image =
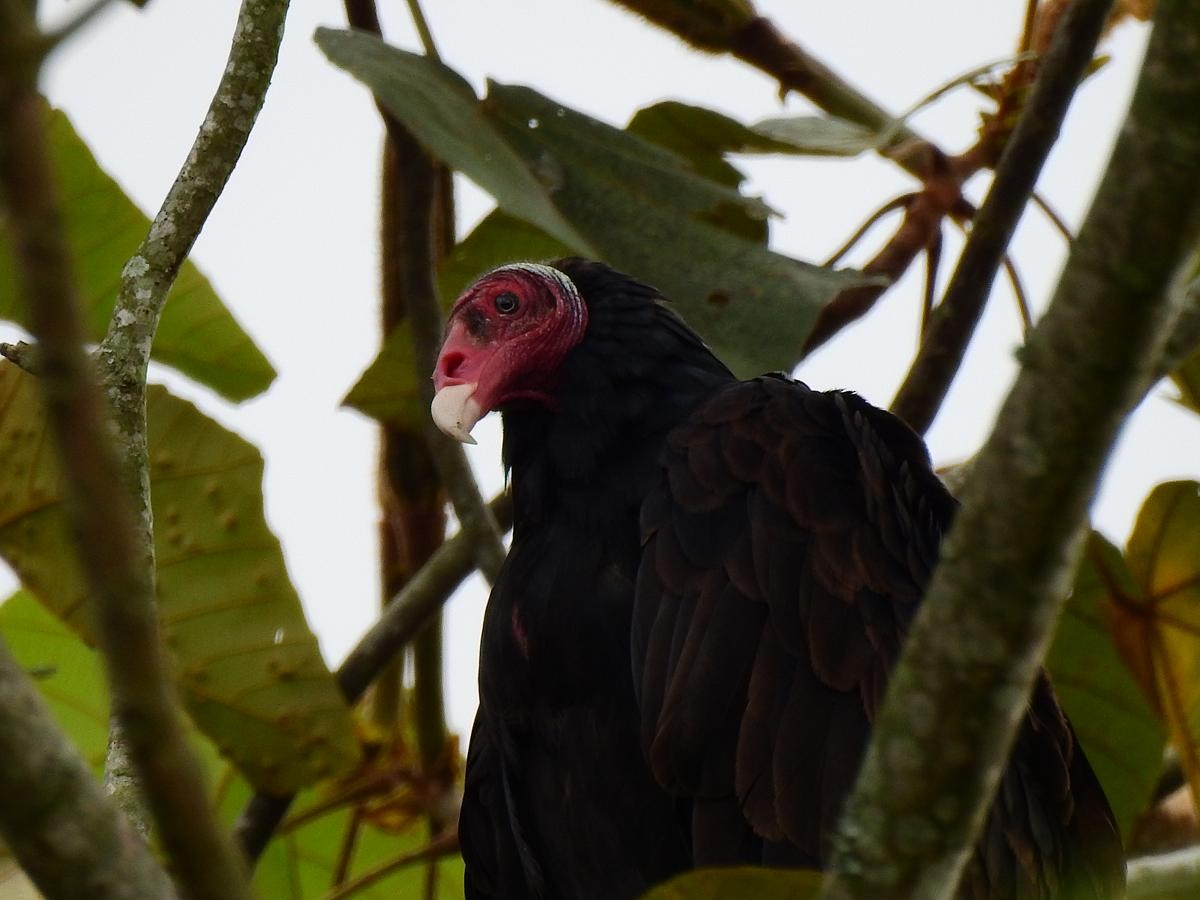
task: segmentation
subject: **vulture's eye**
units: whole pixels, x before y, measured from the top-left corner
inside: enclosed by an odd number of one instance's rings
[[[497,312],[503,315],[510,315],[518,309],[519,305],[519,297],[514,293],[506,291],[501,293],[496,296],[493,302]]]

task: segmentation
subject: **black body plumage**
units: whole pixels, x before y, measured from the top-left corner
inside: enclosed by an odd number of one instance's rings
[[[590,309],[587,333],[562,364],[551,410],[540,405],[504,410],[504,453],[515,501],[513,546],[487,606],[480,657],[480,706],[470,743],[460,828],[468,898],[631,898],[665,877],[692,866],[741,863],[819,866],[825,858],[840,807],[853,781],[877,706],[955,506],[932,470],[923,443],[903,423],[848,392],[818,392],[779,376],[739,383],[653,290],[596,263],[570,259],[552,263],[573,281]],[[1124,876],[1120,842],[1106,801],[1045,679],[1040,680],[961,893],[972,898],[1054,897],[1068,871],[1084,885],[1083,897],[1119,897]]]

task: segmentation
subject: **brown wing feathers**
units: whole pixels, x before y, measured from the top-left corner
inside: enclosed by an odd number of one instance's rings
[[[954,503],[931,470],[923,442],[901,423],[851,394],[815,392],[785,379],[770,377],[727,387],[669,436],[663,459],[664,477],[642,506],[643,560],[638,580],[634,642],[635,678],[641,691],[642,739],[656,778],[667,788],[698,799],[693,813],[696,864],[726,862],[754,841],[761,861],[818,864],[825,858],[842,802],[849,791],[891,668],[937,557],[938,543],[953,514]],[[965,883],[964,897],[1047,896],[1070,848],[1073,785],[1097,808],[1099,843],[1116,840],[1097,785],[1044,678],[1031,701],[1030,713]],[[1119,880],[1118,862],[1101,864],[1096,897]]]

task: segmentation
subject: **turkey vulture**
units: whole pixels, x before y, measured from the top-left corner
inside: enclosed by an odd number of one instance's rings
[[[454,304],[436,369],[432,417],[445,432],[464,441],[481,415],[500,409],[515,509],[512,547],[485,612],[479,670],[480,705],[471,736],[459,829],[469,898],[628,898],[686,867],[740,863],[818,867],[826,858],[840,808],[853,782],[884,687],[954,511],[954,502],[932,471],[923,441],[895,417],[844,391],[819,392],[780,375],[739,382],[653,289],[600,263],[572,258],[503,266],[481,277]],[[960,894],[968,898],[1056,897],[1068,873],[1086,897],[1120,897],[1124,878],[1121,843],[1107,802],[1045,678],[1040,679]]]

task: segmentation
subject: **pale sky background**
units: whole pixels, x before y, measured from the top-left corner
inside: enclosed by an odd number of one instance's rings
[[[151,373],[219,421],[255,442],[265,453],[267,517],[283,544],[291,574],[329,662],[335,666],[368,626],[378,609],[374,424],[338,404],[377,348],[377,189],[381,127],[366,91],[324,60],[310,39],[317,25],[343,25],[342,5],[334,0],[295,0],[273,86],[238,169],[197,243],[192,257],[280,373],[266,395],[235,408],[170,372]],[[779,100],[775,84],[736,61],[702,55],[602,0],[426,0],[426,12],[443,58],[482,91],[485,78],[522,84],[619,126],[641,107],[667,97],[710,106],[744,121],[809,109],[801,99]],[[65,111],[103,165],[149,215],[154,213],[187,152],[224,64],[239,3],[234,0],[154,0],[144,12],[120,2],[53,59],[43,89]],[[760,0],[759,10],[886,108],[899,112],[936,87],[979,64],[1012,55],[1025,3],[1012,0],[844,0],[834,4]],[[851,161],[746,158],[751,189],[787,216],[771,228],[774,248],[809,261],[825,258],[878,206],[914,185],[895,165],[869,157]],[[1128,100],[1147,29],[1126,24],[1105,43],[1114,61],[1085,84],[1041,180],[1041,190],[1074,227],[1084,213]],[[1164,384],[1138,412],[1119,446],[1093,513],[1107,535],[1122,542],[1149,487],[1164,479],[1200,476],[1200,421],[1174,405]],[[816,388],[849,387],[886,407],[905,372],[918,338],[920,264],[871,316],[813,356],[798,374]],[[928,440],[938,464],[963,459],[979,446],[1012,377],[1019,327],[1011,293],[1001,284],[952,393]],[[448,605],[446,659],[451,723],[466,731],[475,705],[475,663],[485,590],[474,578]],[[1062,242],[1037,211],[1030,211],[1012,249],[1035,307],[1044,308],[1065,252]],[[962,88],[916,118],[915,125],[953,153],[972,142],[983,98]],[[472,460],[489,496],[500,488],[497,416],[479,426]],[[388,40],[407,49],[419,48],[403,2],[380,0]],[[465,233],[492,206],[488,197],[460,178],[460,233]],[[48,18],[80,8],[81,0],[42,0]],[[890,230],[885,225],[850,262],[861,261]],[[0,563],[0,597],[16,583]],[[0,341],[21,336],[0,324]]]

